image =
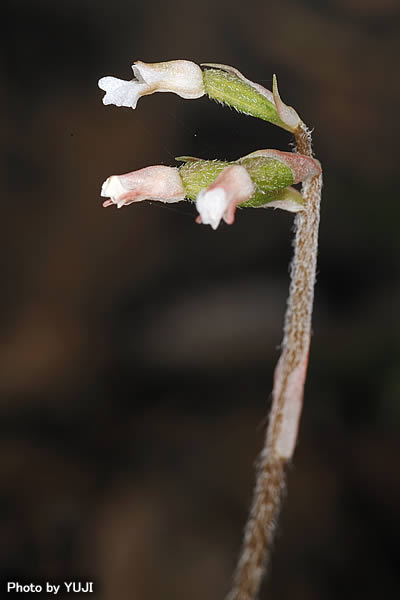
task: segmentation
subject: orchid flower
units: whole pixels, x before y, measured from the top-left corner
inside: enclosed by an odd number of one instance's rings
[[[211,225],[215,231],[222,218],[228,225],[233,223],[237,206],[254,208],[263,207],[279,208],[291,212],[298,212],[304,209],[302,195],[290,185],[309,179],[321,172],[319,162],[307,156],[273,150],[259,150],[230,163],[221,161],[209,161],[191,157],[178,157],[184,164],[177,168],[160,165],[147,167],[124,175],[113,175],[106,180],[102,187],[101,195],[109,199],[103,202],[104,208],[115,204],[119,208],[135,202],[146,200],[153,200],[169,203],[182,201],[186,198],[195,202],[199,215],[195,222]]]
[[[136,108],[137,102],[140,97],[158,92],[172,92],[186,99],[196,99],[201,97],[205,94],[216,101],[233,107],[240,112],[269,121],[289,131],[294,132],[301,126],[302,122],[296,111],[283,102],[279,94],[276,76],[273,77],[273,88],[272,92],[262,86],[247,79],[241,72],[234,68],[226,65],[210,63],[204,63],[200,66],[190,61],[184,60],[174,60],[160,63],[145,63],[139,60],[132,65],[134,79],[126,81],[110,76],[102,77],[98,83],[99,88],[106,92],[102,102],[106,105],[113,104],[117,106]]]

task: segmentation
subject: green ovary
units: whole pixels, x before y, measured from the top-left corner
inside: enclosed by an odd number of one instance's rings
[[[288,128],[279,118],[275,105],[254,88],[234,75],[223,71],[212,69],[208,69],[203,72],[203,79],[206,92],[209,97],[217,101],[232,107],[239,111],[257,118],[270,122],[286,129]]]
[[[203,160],[196,160],[187,162],[178,169],[183,182],[186,194],[186,197],[193,201],[195,201],[199,192],[213,183],[219,174],[229,165],[234,163],[221,161]]]
[[[255,184],[256,189],[254,196],[240,206],[256,207],[275,200],[278,192],[283,189],[293,184],[294,178],[292,170],[283,162],[272,158],[256,157],[241,159],[240,164],[246,168]]]
[[[186,195],[190,200],[195,201],[199,192],[212,184],[220,173],[228,166],[234,164],[240,164],[245,167],[251,177],[255,187],[255,193],[249,200],[239,205],[245,207],[257,207],[277,199],[277,196],[282,189],[292,185],[294,178],[291,169],[283,162],[272,158],[258,157],[252,157],[233,162],[202,160],[191,160],[187,162],[178,169],[185,188]]]

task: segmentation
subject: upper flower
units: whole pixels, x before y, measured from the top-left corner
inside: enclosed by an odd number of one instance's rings
[[[294,109],[283,102],[279,94],[276,76],[273,77],[273,90],[271,91],[245,77],[241,72],[234,68],[226,65],[210,63],[204,63],[200,65],[206,69],[201,69],[199,65],[187,60],[175,60],[159,63],[145,63],[141,61],[135,62],[132,66],[135,78],[128,81],[109,76],[101,78],[98,83],[99,87],[106,92],[102,103],[135,108],[138,100],[141,96],[148,95],[158,92],[172,92],[186,99],[194,99],[206,95],[219,102],[233,107],[239,111],[270,122],[292,132],[296,131],[302,124],[300,117]]]
[[[192,62],[185,60],[175,60],[161,63],[146,63],[138,61],[132,65],[135,78],[129,81],[122,80],[109,76],[101,78],[98,83],[99,88],[106,92],[102,103],[135,108],[138,100],[142,96],[148,95],[158,92],[172,92],[186,99],[200,98],[205,92],[201,67]]]

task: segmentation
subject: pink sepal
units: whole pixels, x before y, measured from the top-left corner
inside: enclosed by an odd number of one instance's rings
[[[274,158],[283,162],[292,170],[294,178],[293,184],[301,182],[309,178],[321,174],[321,165],[316,159],[303,155],[291,152],[287,152],[271,149],[266,149],[264,150],[258,150],[247,155],[241,158],[240,161],[244,159],[256,157]]]

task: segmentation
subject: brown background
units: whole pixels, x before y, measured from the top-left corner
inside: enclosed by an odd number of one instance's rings
[[[101,600],[216,600],[224,597],[236,559],[253,486],[253,463],[262,444],[288,286],[292,216],[277,212],[241,211],[234,226],[215,231],[194,224],[195,208],[145,203],[120,210],[101,209],[100,185],[107,176],[155,164],[173,164],[177,154],[233,159],[259,148],[288,148],[291,136],[271,126],[202,99],[188,102],[166,93],[140,100],[137,111],[103,106],[96,79],[106,74],[130,78],[130,64],[137,58],[148,62],[178,58],[235,65],[250,78],[270,87],[274,71],[278,74],[282,96],[314,129],[315,149],[324,166],[325,179],[313,344],[301,431],[274,554],[271,576],[261,598],[313,600],[395,597],[399,592],[398,538],[400,531],[399,424],[399,224],[398,161],[400,8],[396,0],[287,0],[189,3],[70,0],[12,1],[3,4],[1,20],[2,212],[0,367],[0,558],[2,590],[7,580],[33,582],[92,579]]]

